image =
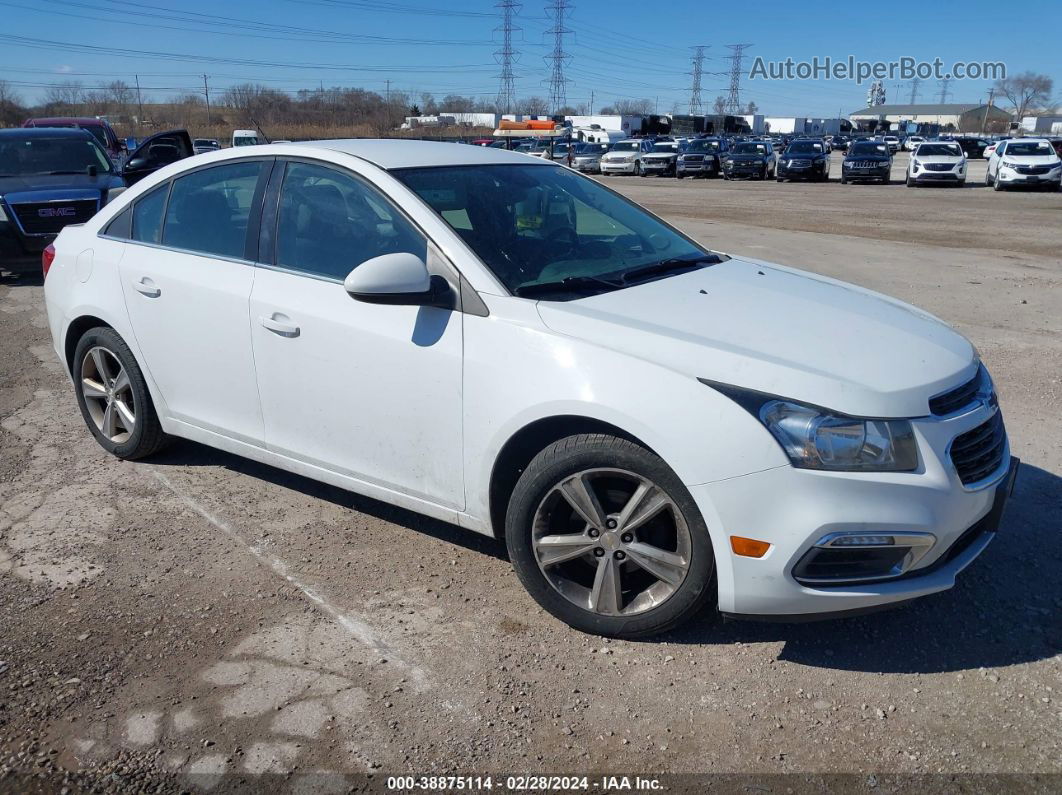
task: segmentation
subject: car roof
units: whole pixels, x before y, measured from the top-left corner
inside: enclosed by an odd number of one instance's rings
[[[105,120],[88,117],[42,117],[28,119],[26,124],[39,125],[45,126],[56,123],[75,124],[86,126],[109,126]]]
[[[496,148],[462,145],[456,143],[394,139],[339,139],[331,140],[272,145],[255,148],[266,150],[271,146],[287,146],[323,149],[355,156],[388,170],[415,167],[493,164],[516,164],[525,165],[539,163],[546,165],[549,161],[537,161],[519,153]]]
[[[0,138],[46,138],[65,137],[83,139],[96,140],[94,136],[86,130],[77,128],[43,127],[30,127],[26,128],[18,128],[0,129]]]

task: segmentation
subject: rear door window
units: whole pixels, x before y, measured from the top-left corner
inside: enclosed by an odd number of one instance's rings
[[[197,171],[174,180],[166,212],[163,240],[165,246],[203,254],[240,259],[245,258],[249,221],[264,163],[260,160],[225,164]]]
[[[149,243],[157,243],[161,242],[163,215],[167,195],[170,185],[166,183],[137,200],[134,206],[132,221],[132,240]]]

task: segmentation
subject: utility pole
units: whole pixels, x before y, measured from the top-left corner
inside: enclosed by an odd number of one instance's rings
[[[724,108],[725,114],[741,114],[740,83],[742,72],[743,51],[753,45],[747,44],[726,45],[733,53],[728,57],[731,62],[729,91]]]
[[[207,127],[209,128],[211,122],[210,117],[210,101],[208,81],[208,77],[205,73],[203,77],[206,108],[206,119]]]
[[[988,114],[990,109],[993,105],[995,89],[990,87],[988,101],[983,115],[980,132],[983,136],[985,132]]]
[[[594,115],[594,91],[595,90],[591,89],[590,96],[589,111],[589,115]]]
[[[494,28],[496,32],[500,31],[502,36],[502,48],[494,52],[494,57],[501,67],[501,71],[499,75],[499,89],[496,103],[498,114],[512,114],[516,100],[515,79],[513,67],[518,51],[514,50],[512,43],[513,32],[521,29],[513,25],[513,18],[518,13],[521,6],[516,0],[500,0],[494,5],[502,12],[502,25],[498,28]]]
[[[945,78],[939,82],[940,89],[939,100],[939,104],[946,104],[949,93],[949,86],[950,78]]]
[[[143,110],[141,92],[138,75],[135,75],[135,80],[137,93],[138,107],[138,116],[137,127],[138,133],[143,122]]]
[[[392,122],[392,117],[390,95],[390,86],[391,80],[386,78],[385,82],[386,86],[385,113],[385,118],[390,129]]]
[[[564,75],[564,67],[569,58],[564,48],[564,35],[572,32],[564,26],[564,16],[571,8],[567,0],[552,0],[552,4],[546,6],[546,14],[553,18],[554,25],[546,32],[554,36],[554,45],[552,53],[544,57],[551,66],[550,89],[550,97],[551,115],[556,115],[559,109],[566,104],[566,85],[567,81]]]
[[[689,115],[700,115],[702,110],[701,81],[705,56],[704,52],[708,45],[698,45],[693,47],[694,51],[693,61],[692,84],[689,105]]]

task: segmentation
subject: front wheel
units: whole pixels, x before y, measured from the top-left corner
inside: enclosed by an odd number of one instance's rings
[[[644,172],[640,161],[636,161],[633,174],[640,177],[644,176]]]
[[[994,191],[1002,191],[1004,186],[999,177],[998,169],[993,181],[992,186]]]
[[[912,177],[908,175],[906,179],[906,186],[909,187],[915,187],[916,184],[914,179],[912,179]]]
[[[603,434],[582,434],[561,439],[540,452],[521,475],[510,500],[506,518],[506,542],[517,576],[540,606],[569,625],[584,632],[615,637],[641,637],[663,632],[694,616],[714,595],[714,556],[708,530],[688,490],[664,461],[635,442]]]
[[[72,369],[77,401],[87,426],[103,449],[122,459],[137,459],[151,455],[162,447],[168,439],[161,427],[142,373],[125,341],[112,328],[98,327],[90,330],[82,336],[75,350]]]

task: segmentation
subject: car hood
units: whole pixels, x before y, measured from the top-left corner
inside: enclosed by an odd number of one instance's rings
[[[63,191],[73,189],[78,190],[93,189],[103,191],[124,185],[121,177],[115,174],[104,174],[93,177],[77,174],[78,175],[30,176],[0,177],[0,196],[8,196],[12,194],[45,193],[55,193],[54,198],[63,198]],[[21,199],[26,202],[34,199]]]
[[[571,302],[539,302],[541,320],[552,330],[668,367],[688,375],[798,400],[856,416],[879,417],[912,417],[928,415],[928,399],[974,375],[978,356],[969,341],[930,314],[896,300],[862,288],[777,265],[734,258],[711,267]]]
[[[845,162],[889,162],[890,158],[883,154],[866,155],[852,154],[847,154],[845,158]]]
[[[1001,159],[1005,162],[1014,162],[1020,165],[1026,166],[1057,165],[1059,161],[1058,156],[1054,155],[1033,156],[1027,155],[1014,155],[1004,152]]]
[[[678,156],[679,152],[649,152],[644,155],[645,158],[663,159],[674,158]]]
[[[761,154],[733,154],[728,155],[728,159],[734,162],[755,162],[763,160],[766,156]]]
[[[954,165],[962,162],[963,158],[959,156],[942,155],[926,156],[913,156],[921,163],[934,164],[941,163]]]
[[[605,153],[602,157],[602,159],[613,160],[625,159],[630,156],[638,154],[638,151],[629,150],[624,151],[612,151]]]

